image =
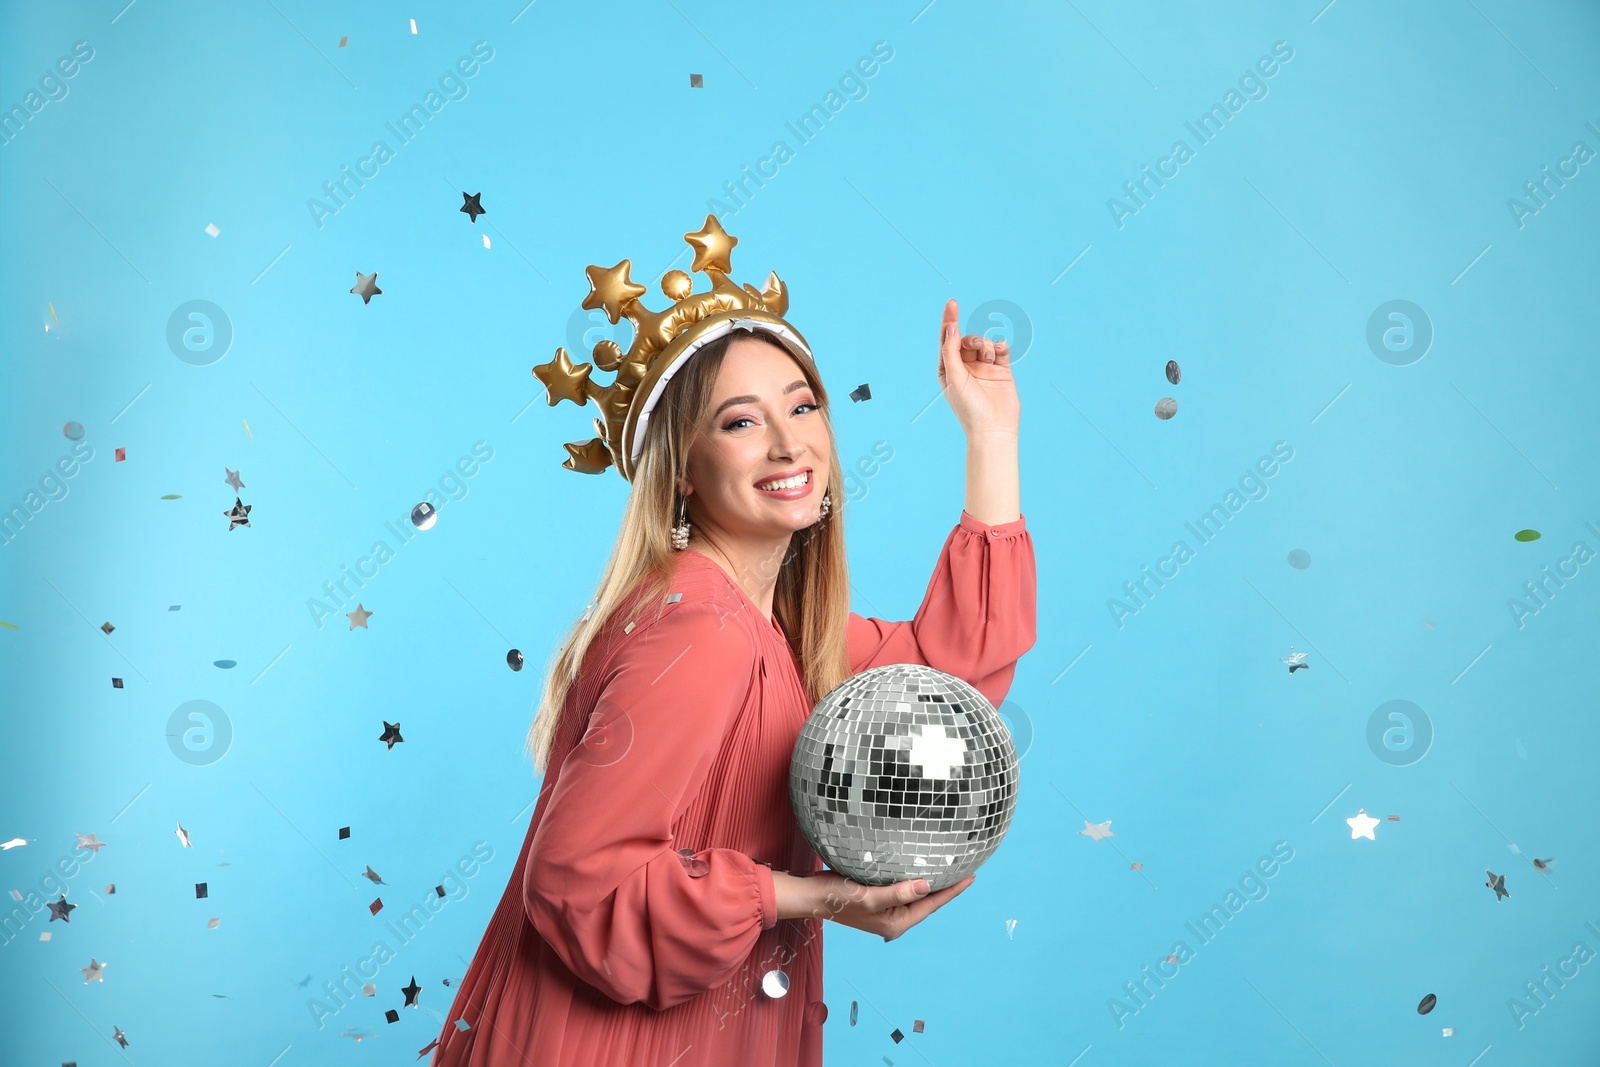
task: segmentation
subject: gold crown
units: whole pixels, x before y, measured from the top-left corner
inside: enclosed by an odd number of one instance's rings
[[[703,345],[737,328],[766,331],[797,356],[810,360],[810,348],[800,334],[782,318],[788,307],[787,288],[773,271],[762,291],[746,283],[742,288],[729,281],[730,253],[739,240],[727,234],[714,215],[708,213],[703,229],[683,236],[696,253],[690,269],[708,275],[711,290],[693,294],[691,274],[674,268],[661,278],[662,293],[676,303],[657,313],[638,302],[649,289],[630,280],[628,258],[608,270],[593,264],[585,269],[592,289],[581,305],[585,309],[603,309],[613,325],[626,316],[634,327],[634,340],[626,354],[609,338],[594,345],[591,363],[574,365],[562,346],[551,361],[532,367],[532,372],[546,387],[550,407],[565,399],[582,406],[592,397],[605,417],[592,420],[599,437],[563,445],[569,454],[562,466],[581,473],[598,474],[613,464],[631,484],[650,414],[672,375]],[[617,372],[612,384],[604,387],[589,378],[594,368]]]

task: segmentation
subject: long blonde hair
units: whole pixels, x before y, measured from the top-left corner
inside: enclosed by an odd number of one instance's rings
[[[547,667],[542,698],[526,738],[537,774],[545,775],[567,698],[591,645],[613,613],[642,581],[645,589],[630,617],[637,620],[647,604],[661,605],[673,576],[674,558],[669,538],[679,512],[677,486],[686,474],[689,449],[710,409],[713,388],[730,343],[738,338],[768,339],[750,330],[736,330],[702,347],[669,381],[648,422],[642,450],[613,549],[588,612],[567,631]],[[849,677],[846,640],[850,598],[841,489],[843,479],[826,391],[813,362],[769,341],[796,361],[815,395],[829,434],[828,484],[833,507],[826,520],[794,534],[775,578],[773,612],[789,641],[812,706]]]

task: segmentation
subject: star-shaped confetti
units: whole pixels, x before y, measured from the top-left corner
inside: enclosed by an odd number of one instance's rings
[[[80,834],[75,834],[79,843],[77,847],[80,849],[87,849],[97,854],[99,849],[106,844],[97,840],[95,834],[92,832],[86,835]]]
[[[1351,828],[1351,840],[1364,837],[1370,840],[1375,840],[1373,829],[1381,821],[1367,815],[1363,809],[1358,810],[1358,815],[1345,820]]]
[[[364,606],[358,602],[358,608],[353,612],[346,613],[351,622],[349,628],[352,630],[358,626],[365,628],[369,628],[366,620],[374,613],[364,610]]]
[[[192,847],[188,832],[179,822],[175,832],[180,841],[181,845],[185,848]]]
[[[1112,820],[1107,820],[1102,823],[1096,824],[1085,820],[1085,829],[1079,831],[1080,835],[1089,837],[1096,842],[1105,838],[1116,836],[1110,829]]]
[[[480,201],[481,193],[468,194],[463,191],[464,203],[459,211],[469,214],[471,220],[475,225],[476,219],[479,215],[486,214],[486,209],[482,208]]]
[[[70,923],[70,911],[78,906],[67,902],[63,893],[57,901],[47,901],[47,905],[50,911],[50,921],[52,922],[59,918],[63,921]]]
[[[408,1007],[418,1007],[417,1000],[417,995],[421,992],[421,987],[417,985],[413,974],[409,986],[402,987],[402,991],[406,998],[403,1006]]]
[[[122,1048],[127,1048],[129,1044],[123,1031],[118,1027],[114,1027],[113,1039],[117,1041]]]
[[[1497,902],[1501,899],[1510,896],[1505,887],[1505,875],[1496,875],[1491,871],[1485,870],[1489,880],[1485,883],[1486,887],[1491,888],[1495,893]]]
[[[100,963],[92,956],[90,965],[85,968],[81,968],[80,971],[85,974],[84,984],[88,984],[91,981],[99,981],[103,983],[103,971],[107,964]]]
[[[362,875],[376,884],[388,884],[382,880],[380,875],[368,865]]]
[[[387,742],[389,751],[392,749],[395,743],[404,741],[400,734],[400,723],[391,723],[384,721],[385,732],[380,736],[380,740]]]
[[[236,503],[233,509],[222,513],[230,519],[229,531],[241,525],[248,528],[251,524],[248,519],[248,515],[253,505],[243,505],[241,499],[236,496]]]
[[[364,304],[369,304],[372,295],[381,295],[383,291],[376,286],[376,271],[369,275],[364,275],[357,271],[357,283],[349,292],[362,296]]]
[[[231,470],[225,467],[226,481],[236,493],[245,486],[240,479],[240,472],[236,470]]]
[[[1289,655],[1280,659],[1280,662],[1287,664],[1291,676],[1296,669],[1308,668],[1309,664],[1303,662],[1309,653],[1304,652],[1297,652],[1292,644]]]

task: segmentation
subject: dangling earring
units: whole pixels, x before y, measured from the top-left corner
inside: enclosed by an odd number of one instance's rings
[[[686,517],[686,498],[680,503],[680,515],[678,524],[672,528],[671,543],[674,551],[682,551],[687,547],[690,525]]]
[[[831,489],[826,492],[822,501],[820,511],[819,524],[826,520],[831,510]]]

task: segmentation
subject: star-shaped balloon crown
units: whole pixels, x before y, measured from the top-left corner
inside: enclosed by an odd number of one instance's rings
[[[730,253],[739,240],[726,233],[714,215],[708,214],[701,230],[683,235],[695,253],[690,269],[707,275],[711,289],[694,294],[691,273],[674,268],[661,278],[662,294],[676,302],[658,313],[645,307],[639,300],[649,289],[630,280],[631,260],[625,259],[609,270],[593,264],[585,269],[592,289],[581,305],[585,309],[603,309],[613,325],[626,316],[634,327],[634,340],[626,353],[611,339],[600,340],[592,350],[593,363],[573,364],[562,346],[551,361],[532,367],[532,372],[546,387],[550,407],[565,399],[581,405],[593,398],[605,417],[592,419],[599,437],[563,445],[569,454],[562,466],[581,473],[599,474],[614,463],[625,480],[632,481],[650,414],[670,378],[701,346],[735,329],[762,330],[797,357],[809,361],[811,350],[799,333],[782,318],[788,307],[788,291],[775,272],[771,272],[763,290],[730,281]],[[617,372],[612,385],[600,385],[589,377],[594,369]]]

